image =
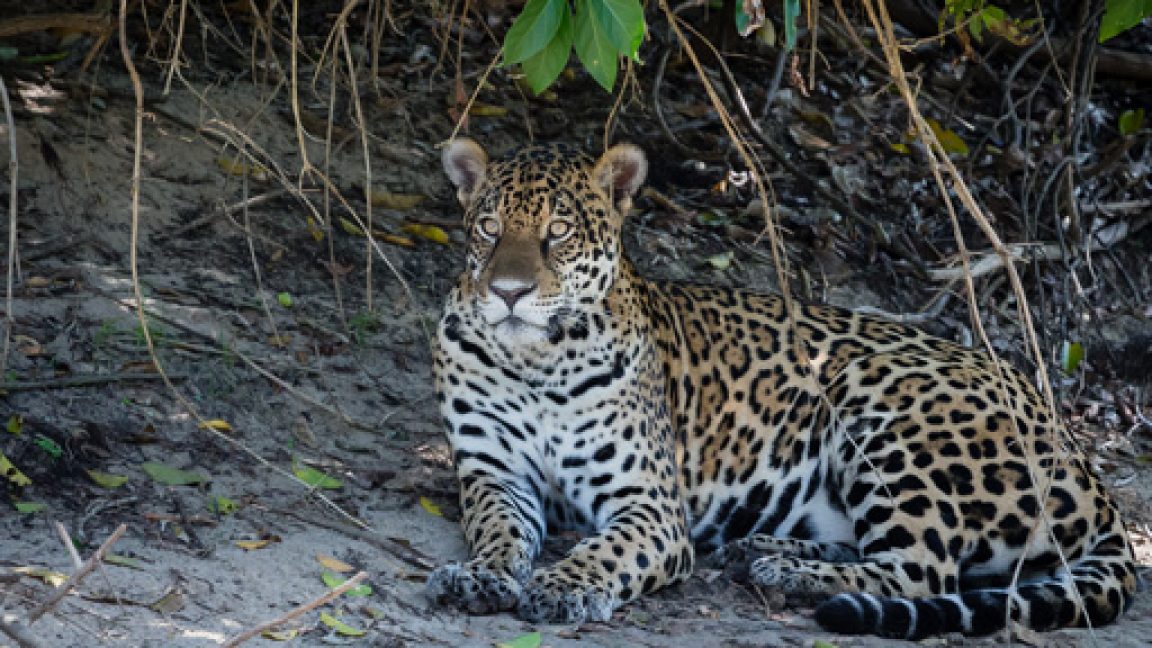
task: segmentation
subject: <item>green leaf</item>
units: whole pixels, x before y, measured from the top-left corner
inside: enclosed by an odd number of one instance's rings
[[[738,33],[744,35],[748,33],[750,28],[751,18],[743,11],[743,2],[737,2],[735,5],[735,23]]]
[[[969,21],[968,22],[968,26],[969,32],[977,42],[982,42],[982,35],[986,22],[982,19],[974,19]],[[989,9],[996,9],[994,6]]]
[[[821,640],[816,640],[813,644],[812,648],[838,648],[836,644],[829,642]]]
[[[800,4],[799,0],[783,0],[783,4],[785,40],[785,49],[789,51],[795,48],[796,42],[796,21],[800,14]]]
[[[327,474],[308,466],[301,465],[294,462],[292,469],[295,476],[308,485],[316,488],[333,490],[342,488],[342,481]]]
[[[141,465],[141,469],[155,481],[171,486],[192,485],[207,482],[208,478],[201,474],[196,472],[182,470],[163,464],[152,462],[147,462]]]
[[[1106,0],[1104,13],[1101,22],[1099,36],[1099,42],[1103,43],[1122,32],[1127,30],[1137,25],[1146,17],[1152,14],[1152,0]]]
[[[347,579],[327,570],[321,571],[321,579],[328,588],[334,589],[342,585]],[[369,584],[360,584],[344,593],[351,597],[366,597],[371,595],[373,590]]]
[[[210,512],[220,515],[229,515],[235,513],[239,508],[237,502],[229,498],[222,496],[211,496],[206,506]]]
[[[113,474],[92,470],[87,470],[86,472],[92,481],[103,488],[110,489],[114,489],[120,487],[129,480],[127,476]]]
[[[165,329],[149,322],[147,329],[148,336],[152,338],[154,342],[159,341],[167,337],[167,333]],[[133,330],[133,335],[138,345],[142,346],[146,345],[145,333],[145,329],[138,324]]]
[[[63,452],[62,448],[53,440],[43,435],[38,435],[34,440],[34,444],[54,459],[58,459],[62,456]]]
[[[277,300],[280,305],[286,308],[291,308],[295,302],[289,292],[281,292],[277,294]]]
[[[367,631],[352,627],[326,612],[322,612],[320,616],[320,621],[338,634],[344,636],[353,637],[357,637],[365,635]]]
[[[1065,374],[1073,374],[1083,359],[1085,354],[1082,345],[1077,342],[1070,342],[1066,340],[1062,343],[1061,354],[1061,366]]]
[[[995,25],[1011,20],[1002,8],[995,6],[988,6],[984,8],[972,22],[982,24],[990,29]]]
[[[635,58],[644,35],[645,25],[643,10],[638,0],[592,0],[584,3],[609,40],[619,55]]]
[[[18,414],[11,415],[6,424],[6,430],[13,435],[20,435],[23,428],[23,415]]]
[[[726,214],[714,211],[705,211],[697,214],[697,221],[704,226],[715,227],[724,227],[732,224],[732,219]]]
[[[969,155],[969,148],[962,138],[953,131],[945,128],[936,120],[929,118],[926,121],[938,140],[943,151],[947,154],[954,154],[964,157]]]
[[[103,561],[106,563],[142,571],[146,569],[145,565],[138,560],[130,557],[124,556],[110,552],[104,554]]]
[[[57,62],[63,60],[70,55],[71,51],[58,51],[53,53],[20,57],[19,59],[22,63],[34,65]]]
[[[545,47],[535,54],[522,62],[521,67],[530,88],[537,95],[544,91],[560,74],[568,62],[572,48],[573,38],[572,20],[569,10],[565,7],[560,25],[553,38]]]
[[[328,570],[321,571],[321,579],[328,588],[334,589],[340,586],[345,580],[338,575]]]
[[[440,506],[425,496],[421,496],[419,499],[419,503],[422,508],[429,513],[438,516],[443,516]]]
[[[617,50],[610,41],[607,34],[589,8],[589,4],[597,0],[577,0],[578,9],[575,16],[574,35],[574,47],[578,56],[594,79],[607,91],[612,92],[618,70]]]
[[[14,505],[17,511],[21,513],[29,514],[41,512],[47,510],[47,505],[40,502],[14,502]]]
[[[505,65],[523,62],[546,47],[553,39],[568,9],[567,0],[529,0],[520,15],[506,34],[504,42],[504,53]]]
[[[16,488],[22,488],[32,484],[31,480],[26,476],[0,451],[0,476],[6,479]]]
[[[1026,46],[1035,38],[1030,32],[1035,26],[1035,20],[1019,20],[1009,17],[1003,9],[995,6],[986,6],[978,15],[975,20],[970,21],[970,26],[977,41],[981,40],[974,27],[980,23],[993,33],[1009,41],[1018,46]]]
[[[539,648],[542,643],[542,635],[538,632],[534,632],[525,634],[506,642],[501,642],[496,644],[496,648]]]
[[[1127,110],[1120,115],[1118,123],[1119,131],[1121,135],[1129,135],[1134,134],[1143,128],[1145,117],[1145,110],[1141,108],[1134,110]]]

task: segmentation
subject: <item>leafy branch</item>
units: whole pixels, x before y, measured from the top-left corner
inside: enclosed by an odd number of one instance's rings
[[[550,85],[564,69],[574,48],[578,57],[595,80],[606,90],[611,91],[615,83],[620,57],[636,58],[646,30],[643,10],[638,0],[574,0],[571,4],[566,0],[529,0],[521,14],[506,34],[504,44],[504,64],[520,64],[526,79],[533,92],[540,93]]]
[[[503,49],[505,66],[519,64],[529,87],[538,94],[552,84],[565,68],[573,50],[593,78],[608,92],[614,87],[621,57],[638,60],[638,51],[647,29],[640,0],[529,0],[505,36]],[[985,0],[946,0],[938,21],[942,32],[949,22],[966,28],[955,33],[967,50],[969,34],[978,41],[987,30],[1018,45],[1033,41],[1038,21],[1013,19],[1001,8]],[[1101,43],[1137,25],[1152,14],[1152,0],[1106,0],[1098,37]],[[735,4],[735,22],[740,34],[748,36],[766,21],[762,1],[738,0]],[[784,47],[790,51],[796,40],[796,21],[800,14],[800,0],[780,0],[783,15]]]
[[[1120,33],[1138,25],[1146,18],[1152,15],[1152,0],[1106,0],[1105,9],[1101,22],[1099,40],[1102,43]]]

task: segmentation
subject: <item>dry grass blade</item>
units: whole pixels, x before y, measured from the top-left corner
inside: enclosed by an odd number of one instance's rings
[[[73,564],[73,569],[78,569],[83,565],[83,561],[63,524],[55,520],[53,525],[61,542],[68,552]]]
[[[372,270],[373,248],[373,223],[372,178],[371,153],[369,148],[367,127],[360,99],[360,93],[356,91],[357,69],[352,57],[352,48],[348,40],[346,25],[341,21],[334,29],[339,31],[339,42],[344,55],[348,76],[352,90],[350,94],[357,128],[360,138],[364,168],[364,213],[362,227],[365,234],[365,308],[369,311],[373,311],[373,274]],[[398,271],[381,250],[381,255],[394,275],[404,281]]]
[[[6,308],[3,346],[0,358],[0,376],[5,376],[13,326],[15,322],[13,312],[13,300],[14,280],[17,269],[18,194],[18,183],[19,169],[17,145],[17,135],[7,89],[2,77],[0,79],[0,100],[3,104],[9,149],[9,231],[6,288]]]
[[[180,5],[178,21],[173,49],[165,79],[163,94],[167,96],[171,89],[171,85],[173,77],[180,62],[187,10],[188,0],[181,0]]]

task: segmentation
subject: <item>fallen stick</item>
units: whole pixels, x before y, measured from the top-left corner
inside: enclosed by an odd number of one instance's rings
[[[909,313],[894,313],[870,306],[864,306],[852,309],[854,312],[883,318],[897,323],[918,325],[938,319],[949,299],[950,295],[946,290],[941,292],[934,298],[927,309],[921,312]]]
[[[210,224],[219,219],[241,211],[246,208],[261,205],[288,194],[287,190],[279,189],[248,198],[232,205],[225,205],[218,209],[213,209],[209,213],[173,230],[159,233],[151,237],[153,242],[161,242],[174,238],[178,238],[192,231]]]
[[[1003,268],[1006,264],[1006,260],[995,252],[970,254],[976,258],[968,264],[967,268],[962,265],[953,267],[932,269],[928,270],[928,277],[931,281],[940,282],[950,282],[959,280],[969,275],[974,279]],[[1049,246],[1053,249],[1027,244],[1006,245],[1006,251],[1013,261],[1023,262],[1029,258],[1040,260],[1049,260],[1053,258],[1060,258],[1061,250],[1056,246]]]
[[[21,382],[10,382],[0,383],[0,393],[7,392],[30,391],[52,389],[60,389],[95,386],[114,383],[159,381],[163,379],[158,373],[115,373],[111,374],[81,375],[50,380]],[[179,375],[170,375],[171,379],[175,381],[183,380],[187,376]]]
[[[301,605],[291,610],[280,617],[256,626],[229,640],[223,644],[223,648],[233,648],[265,631],[287,622],[309,611],[327,603],[340,596],[347,591],[355,587],[367,577],[367,572],[361,571],[338,587],[331,590],[313,601]]]
[[[101,562],[104,556],[116,541],[126,532],[126,524],[121,524],[84,564],[77,570],[40,605],[29,613],[27,623],[30,626],[44,614],[49,611]]]
[[[0,631],[12,639],[21,648],[40,648],[40,645],[27,635],[24,628],[18,625],[6,623],[0,618]]]
[[[1066,252],[1059,244],[1017,243],[1005,245],[1003,256],[995,251],[969,254],[974,258],[966,269],[962,266],[932,269],[928,269],[928,279],[937,282],[950,282],[959,280],[969,275],[974,279],[1005,267],[1007,263],[1007,258],[1017,262],[1032,261],[1051,262],[1064,258]],[[1125,239],[1132,230],[1126,227],[1118,229],[1107,228],[1096,231],[1090,239],[1086,251],[1092,254]]]
[[[109,31],[112,25],[111,15],[106,13],[62,13],[53,14],[26,15],[8,19],[0,23],[0,38],[36,31],[46,31],[52,29],[97,33]]]
[[[1096,213],[1098,212],[1107,214],[1121,212],[1127,213],[1134,212],[1142,212],[1152,208],[1152,199],[1146,199],[1142,200],[1133,200],[1108,203],[1092,203],[1081,205],[1079,209],[1083,213]],[[24,260],[28,260],[27,255]]]
[[[45,247],[21,255],[22,262],[26,264],[42,259],[52,257],[58,257],[64,253],[70,251],[74,248],[90,242],[89,237],[75,236],[59,242],[55,242]]]
[[[83,566],[83,561],[79,554],[66,529],[62,523],[55,521],[54,526],[62,542],[69,554],[72,560],[74,570]]]
[[[268,510],[293,517],[305,523],[338,532],[348,536],[374,545],[388,552],[395,557],[411,566],[427,571],[435,569],[436,564],[432,559],[421,552],[397,540],[363,529],[329,522],[294,510],[274,508]]]

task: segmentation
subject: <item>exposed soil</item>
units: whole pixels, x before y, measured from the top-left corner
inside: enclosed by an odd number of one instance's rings
[[[0,68],[12,96],[19,161],[17,245],[21,261],[12,300],[13,326],[0,413],[20,434],[0,433],[0,449],[32,482],[10,499],[47,505],[42,512],[18,513],[8,501],[0,506],[0,619],[19,621],[53,588],[19,567],[69,572],[73,565],[52,523],[61,521],[85,558],[121,523],[128,531],[112,550],[131,565],[105,565],[28,631],[43,646],[210,646],[323,594],[321,554],[368,572],[371,596],[344,598],[320,609],[367,633],[363,638],[336,637],[314,610],[285,625],[298,633],[286,642],[255,638],[248,645],[488,646],[539,630],[548,646],[621,646],[898,645],[890,640],[828,636],[799,608],[776,609],[762,594],[703,569],[687,583],[626,606],[607,624],[535,627],[508,615],[471,617],[429,604],[422,595],[427,566],[465,557],[454,481],[432,391],[428,336],[462,260],[455,199],[441,173],[436,145],[453,133],[453,61],[437,64],[436,18],[397,9],[405,37],[388,32],[376,91],[363,83],[361,98],[369,129],[370,181],[346,89],[338,88],[336,145],[326,165],[322,128],[305,135],[307,154],[359,216],[365,213],[364,189],[426,197],[412,209],[373,207],[374,229],[410,239],[411,247],[381,241],[368,267],[366,239],[338,223],[353,217],[333,200],[328,230],[292,191],[300,185],[318,209],[325,201],[315,175],[298,184],[302,162],[287,92],[253,80],[247,57],[188,38],[189,66],[163,97],[163,69],[143,55],[143,27],[135,27],[146,95],[139,208],[138,273],[161,366],[175,382],[176,394],[157,378],[136,317],[130,263],[134,96],[113,39],[95,76],[46,78],[43,67]],[[1057,396],[1127,515],[1142,565],[1152,565],[1152,444],[1150,375],[1152,228],[1137,228],[1097,257],[1097,285],[1083,299],[1095,317],[1084,336],[1089,358],[1075,379],[1059,379]],[[660,133],[647,95],[623,103],[614,139],[640,142],[653,160],[652,193],[640,201],[626,245],[647,275],[772,289],[777,282],[757,216],[746,214],[751,190],[733,185],[731,160],[691,161]],[[859,183],[858,204],[891,231],[919,228],[924,240],[941,241],[949,228],[919,161],[888,151],[884,133],[898,140],[906,124],[897,100],[864,82],[816,87],[808,99],[787,88],[776,115],[780,140],[803,149],[796,130],[820,131],[805,114],[831,115],[828,150],[799,156],[813,176]],[[807,298],[898,313],[918,310],[939,288],[907,271],[905,261],[877,248],[857,225],[835,218],[801,181],[769,166],[788,224],[793,286]],[[494,152],[536,137],[598,147],[612,100],[581,73],[561,85],[558,101],[525,100],[501,69],[478,99],[492,116],[473,115],[468,131]],[[1016,636],[1028,646],[1145,646],[1152,633],[1152,595],[1143,592],[1121,622],[1102,629]],[[703,148],[718,130],[690,67],[673,62],[663,83],[676,130]],[[1008,358],[1026,358],[1015,308],[1001,279],[979,280],[990,336]],[[299,483],[282,476],[295,465],[315,468],[342,480],[341,488],[321,492],[372,530],[359,533]],[[935,333],[963,340],[970,323],[962,297],[923,324]],[[484,38],[469,33],[462,65],[465,88],[474,87],[494,50]],[[223,140],[244,133],[263,168],[246,183]],[[204,474],[200,485],[165,486],[142,472],[150,461]],[[1152,104],[1152,91],[1101,87],[1100,105]],[[322,116],[329,101],[328,75],[300,95],[303,111]],[[1029,287],[1064,283],[1061,267],[1028,267]],[[449,235],[445,246],[401,229],[411,223],[434,223]],[[1067,316],[1040,320],[1053,358]],[[999,645],[1004,639],[943,636],[927,645]],[[1109,199],[1148,199],[1147,160],[1127,194]],[[88,470],[127,476],[127,483],[111,490],[93,483]],[[200,426],[176,392],[204,419],[225,420],[231,428],[219,434]],[[218,515],[207,507],[213,497],[227,497],[237,510]],[[974,185],[996,184],[995,168],[976,168]],[[939,264],[955,245],[941,244],[926,263]],[[854,117],[833,107],[850,103],[870,116]],[[13,190],[7,173],[0,181],[3,205]],[[651,91],[652,64],[641,76],[643,92]],[[233,209],[248,197],[262,198],[245,211]],[[1046,301],[1037,314],[1065,311]],[[837,71],[849,53],[832,52]],[[269,541],[246,550],[237,541]]]

